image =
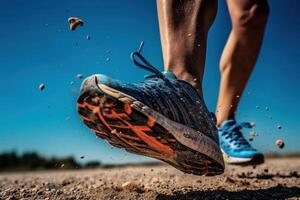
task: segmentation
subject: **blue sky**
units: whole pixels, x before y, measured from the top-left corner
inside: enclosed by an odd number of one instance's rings
[[[86,76],[96,73],[107,74],[115,78],[130,82],[141,81],[147,72],[134,66],[129,59],[130,53],[137,48],[141,40],[146,42],[142,53],[156,66],[162,70],[162,58],[155,1],[121,0],[82,1],[76,0],[55,1],[21,0],[0,0],[0,9],[1,28],[0,35],[0,71],[1,75],[0,84],[0,152],[12,150],[22,151],[37,151],[48,156],[54,155],[59,156],[72,155],[78,158],[84,154],[87,161],[96,159],[108,163],[133,162],[149,160],[143,157],[131,155],[115,148],[111,148],[106,142],[99,140],[81,121],[76,111],[76,100],[81,81],[76,78],[76,74],[81,73]],[[281,1],[270,1],[271,12],[260,56],[239,108],[238,119],[242,121],[254,121],[257,125],[255,129],[259,135],[253,143],[255,147],[265,152],[279,152],[300,151],[299,103],[300,67],[299,41],[300,33],[298,9],[300,4],[298,0],[290,0],[285,3]],[[219,8],[217,16],[209,35],[207,57],[204,82],[204,94],[209,109],[214,110],[218,93],[219,77],[218,64],[220,56],[230,30],[230,23],[225,1],[219,1]],[[69,30],[67,20],[69,16],[76,16],[82,18],[86,24],[73,32]],[[286,144],[286,149],[278,150],[274,144],[277,138],[282,138]],[[41,92],[38,87],[41,82],[45,83],[45,90]],[[276,125],[283,125],[282,131],[277,130]],[[88,34],[92,39],[85,39]],[[264,110],[267,105],[271,110]],[[111,58],[108,63],[105,58]],[[69,83],[74,80],[73,86]],[[260,105],[260,109],[255,108]]]

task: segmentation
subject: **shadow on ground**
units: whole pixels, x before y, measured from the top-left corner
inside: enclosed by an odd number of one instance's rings
[[[179,192],[175,192],[175,194],[171,195],[169,195],[159,194],[156,199],[159,200],[175,200],[180,199],[185,200],[194,199],[192,200],[213,199],[248,199],[278,199],[295,198],[300,197],[300,188],[298,187],[293,187],[275,186],[277,187],[273,187],[265,189],[252,190],[234,191],[233,192],[224,190],[201,191],[193,191],[185,193]]]

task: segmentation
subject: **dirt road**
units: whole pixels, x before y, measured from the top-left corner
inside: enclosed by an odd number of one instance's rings
[[[202,177],[185,174],[167,165],[161,165],[150,167],[130,167],[107,169],[79,170],[69,171],[56,171],[21,173],[4,173],[0,174],[0,199],[18,199],[22,198],[27,199],[288,199],[300,199],[300,158],[286,159],[268,159],[265,164],[254,167],[247,167],[227,166],[225,174],[215,177]]]

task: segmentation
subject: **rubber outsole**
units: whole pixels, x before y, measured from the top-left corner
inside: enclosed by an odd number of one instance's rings
[[[222,150],[224,158],[224,159],[227,164],[236,165],[246,166],[253,165],[259,165],[264,163],[264,158],[263,154],[257,154],[250,158],[242,158],[232,157],[228,155],[224,152]]]
[[[93,86],[93,89],[84,91],[80,96],[77,103],[78,111],[85,124],[96,133],[98,137],[105,140],[113,146],[123,149],[131,153],[142,155],[158,159],[168,163],[178,169],[186,173],[211,176],[223,173],[224,167],[223,160],[221,160],[217,157],[218,161],[200,152],[194,150],[184,145],[176,139],[171,132],[158,123],[156,119],[148,116],[133,105],[123,99],[117,98],[105,92],[98,87]]]

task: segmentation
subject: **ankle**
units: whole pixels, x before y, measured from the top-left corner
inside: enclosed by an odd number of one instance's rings
[[[189,83],[195,88],[197,92],[200,97],[203,97],[202,86],[202,81],[198,78],[197,78],[186,72],[181,72],[179,73],[173,72],[176,76],[178,79],[183,80]]]
[[[222,124],[224,122],[228,120],[235,120],[235,114],[233,113],[229,113],[223,114],[225,113],[219,113],[221,112],[217,110],[216,113],[217,122],[216,126],[219,128]]]

